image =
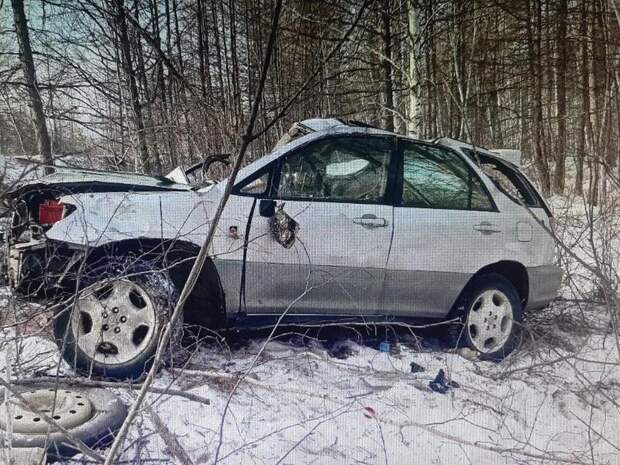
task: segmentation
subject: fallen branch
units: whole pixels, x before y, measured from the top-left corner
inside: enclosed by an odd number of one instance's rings
[[[96,381],[84,378],[41,377],[35,378],[28,378],[12,381],[14,385],[33,386],[58,382],[68,386],[103,388],[113,388],[134,390],[141,389],[144,385],[141,383],[114,382]],[[167,388],[160,388],[151,386],[148,390],[154,393],[185,398],[189,400],[207,405],[210,405],[210,399],[189,392]]]
[[[183,465],[194,465],[194,463],[191,459],[174,434],[169,429],[154,410],[148,405],[146,409],[154,425],[157,429],[157,432],[167,446],[171,454]]]

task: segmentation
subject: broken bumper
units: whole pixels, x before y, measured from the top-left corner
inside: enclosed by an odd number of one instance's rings
[[[2,246],[2,255],[0,259],[0,275],[4,285],[7,285],[19,295],[31,298],[52,296],[62,289],[68,271],[81,255],[76,251],[68,251],[57,246],[44,238],[21,243],[8,244],[5,242]]]
[[[559,289],[561,285],[562,276],[562,272],[561,268],[555,265],[543,265],[545,266],[528,267],[527,270],[529,281],[529,294],[526,309],[531,310],[542,308],[546,306],[557,297]]]
[[[13,289],[19,289],[21,284],[26,277],[31,278],[43,275],[45,270],[45,251],[46,245],[45,240],[37,240],[25,243],[13,244],[3,243],[2,248],[2,256],[0,262],[0,274],[4,285],[8,285]]]

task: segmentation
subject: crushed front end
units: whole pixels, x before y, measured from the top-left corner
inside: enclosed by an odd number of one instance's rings
[[[66,244],[48,240],[45,233],[55,222],[59,221],[72,213],[72,206],[63,205],[57,200],[63,193],[48,189],[32,188],[22,188],[8,193],[5,197],[5,211],[2,218],[0,238],[1,240],[0,279],[20,296],[33,300],[54,296],[66,286],[69,271],[83,256],[83,250],[69,250]]]

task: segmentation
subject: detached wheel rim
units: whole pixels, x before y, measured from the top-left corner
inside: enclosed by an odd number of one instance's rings
[[[467,321],[467,330],[471,341],[476,350],[482,353],[490,353],[498,350],[502,348],[509,338],[512,331],[514,320],[512,305],[506,295],[502,292],[498,290],[488,290],[479,295],[472,305],[469,311]]]
[[[50,425],[42,419],[41,413],[44,413],[51,417],[61,426],[67,429],[74,428],[90,420],[94,412],[91,402],[83,393],[67,390],[58,390],[51,388],[44,390],[39,390],[22,393],[22,396],[26,402],[35,412],[31,411],[16,398],[10,398],[7,403],[0,406],[0,429],[8,430],[11,423],[13,433],[26,434],[46,434]]]
[[[83,291],[79,296],[72,313],[72,330],[77,346],[88,356],[98,362],[111,365],[126,363],[140,355],[149,345],[157,330],[157,320],[154,305],[147,292],[137,283],[127,280],[114,280],[96,284]]]

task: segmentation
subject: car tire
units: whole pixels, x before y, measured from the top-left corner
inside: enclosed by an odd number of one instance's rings
[[[223,290],[219,281],[219,277],[213,264],[208,261],[204,263],[202,272],[199,274],[194,288],[187,298],[185,305],[184,321],[186,325],[199,329],[206,329],[210,335],[226,326],[226,319]],[[190,260],[179,258],[170,261],[167,265],[170,270],[170,276],[178,288],[182,288],[193,267],[194,261],[193,256]]]
[[[54,332],[57,344],[66,362],[78,373],[92,377],[121,380],[133,380],[142,378],[151,367],[160,338],[178,299],[178,292],[167,272],[161,270],[156,263],[127,258],[111,258],[104,267],[89,271],[82,280],[83,284],[75,295],[68,299],[62,309],[55,315]],[[176,325],[164,358],[175,361],[181,348],[182,324],[181,319]]]
[[[451,328],[451,341],[456,348],[466,347],[477,352],[480,360],[500,361],[510,354],[521,342],[523,315],[523,307],[518,294],[513,284],[504,277],[498,274],[485,274],[474,278],[468,285],[459,301],[456,315],[460,321]]]
[[[47,390],[53,392],[70,389],[68,392],[81,394],[87,397],[92,405],[92,415],[86,420],[72,427],[68,428],[73,438],[81,441],[89,447],[98,448],[109,444],[127,416],[127,408],[121,400],[109,390],[97,388],[77,388],[49,383],[37,385],[36,391]],[[59,432],[31,433],[19,433],[12,431],[10,435],[5,429],[0,428],[0,444],[10,443],[13,448],[40,448],[47,449],[48,461],[67,459],[79,452],[68,443],[63,434]],[[24,395],[33,391],[33,387],[15,385],[10,389]],[[5,388],[0,388],[0,399],[13,396],[11,392],[5,392]]]

